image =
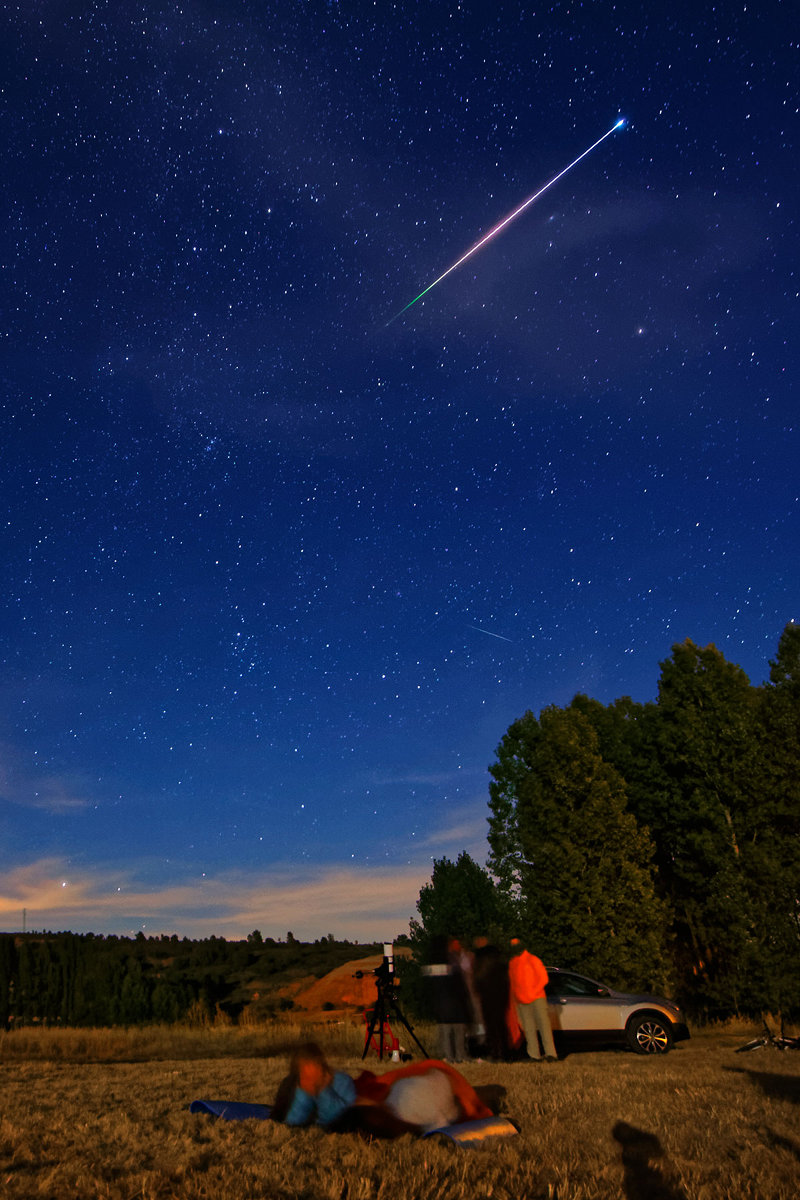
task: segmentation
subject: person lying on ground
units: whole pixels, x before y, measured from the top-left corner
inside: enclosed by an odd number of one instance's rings
[[[395,1137],[405,1133],[417,1134],[457,1123],[492,1116],[493,1111],[462,1075],[450,1065],[436,1060],[427,1060],[388,1071],[379,1075],[365,1069],[355,1080],[342,1071],[332,1071],[321,1049],[313,1042],[298,1047],[291,1055],[289,1073],[279,1085],[272,1116],[290,1125],[317,1124],[328,1130],[361,1132],[373,1136]],[[497,1102],[500,1089],[491,1089]]]
[[[291,1055],[288,1075],[280,1082],[272,1112],[272,1118],[293,1126],[318,1124],[325,1128],[334,1126],[356,1102],[355,1082],[344,1072],[331,1070],[323,1053],[316,1043],[309,1042],[298,1046]]]

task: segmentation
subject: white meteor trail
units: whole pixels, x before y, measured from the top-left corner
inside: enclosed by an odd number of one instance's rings
[[[483,633],[489,636],[497,638],[500,640],[504,640],[508,642],[512,642],[512,639],[492,632],[473,625],[469,625],[467,627]]]
[[[386,327],[403,314],[432,289],[465,262],[548,190],[614,132],[625,125],[625,118],[620,117],[610,129],[544,185],[484,235],[455,262],[387,322]]]

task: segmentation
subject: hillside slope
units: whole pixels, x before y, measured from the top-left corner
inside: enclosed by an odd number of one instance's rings
[[[293,1015],[303,1016],[307,1019],[319,1019],[322,1015],[329,1019],[349,1015],[359,1015],[374,1003],[376,996],[376,982],[374,971],[382,962],[382,954],[373,954],[341,964],[321,978],[303,987],[293,995],[294,1004]],[[409,956],[411,952],[404,948],[396,948],[395,955]]]

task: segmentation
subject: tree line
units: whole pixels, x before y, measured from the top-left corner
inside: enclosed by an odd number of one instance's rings
[[[693,1015],[718,1019],[735,1013],[800,1012],[800,626],[791,623],[783,630],[767,682],[757,687],[713,645],[677,644],[661,667],[656,701],[638,704],[627,696],[606,705],[579,693],[567,707],[548,706],[536,716],[529,711],[509,726],[490,765],[488,857],[486,870],[463,853],[456,862],[438,860],[417,905],[421,920],[412,922],[412,940],[421,956],[431,936],[446,932],[466,939],[485,932],[502,939],[517,931],[551,964],[571,967],[630,990],[669,989]]]
[[[54,933],[0,934],[0,1028],[12,1028],[39,1022],[69,1026],[102,1027],[190,1021],[202,1024],[221,1013],[235,1021],[246,1007],[257,1017],[264,1020],[292,1003],[279,996],[279,987],[293,977],[321,976],[353,957],[353,944],[327,936],[312,943],[301,943],[290,932],[284,942],[264,937],[256,929],[243,941],[229,941],[221,937],[193,940],[173,936],[147,937],[141,932],[133,938],[64,932]],[[372,953],[377,947],[359,947],[358,954]]]

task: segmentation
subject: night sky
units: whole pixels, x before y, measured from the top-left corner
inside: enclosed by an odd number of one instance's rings
[[[2,574],[0,625],[0,928],[188,935],[389,938],[405,930],[434,858],[466,850],[485,861],[489,763],[511,720],[573,696],[655,698],[660,665],[677,641],[712,642],[760,684],[786,622],[800,617],[800,455],[795,378],[798,364],[798,12],[792,3],[372,3],[18,0],[1,17]],[[475,242],[623,118],[627,121],[497,236],[404,313],[395,315]]]

